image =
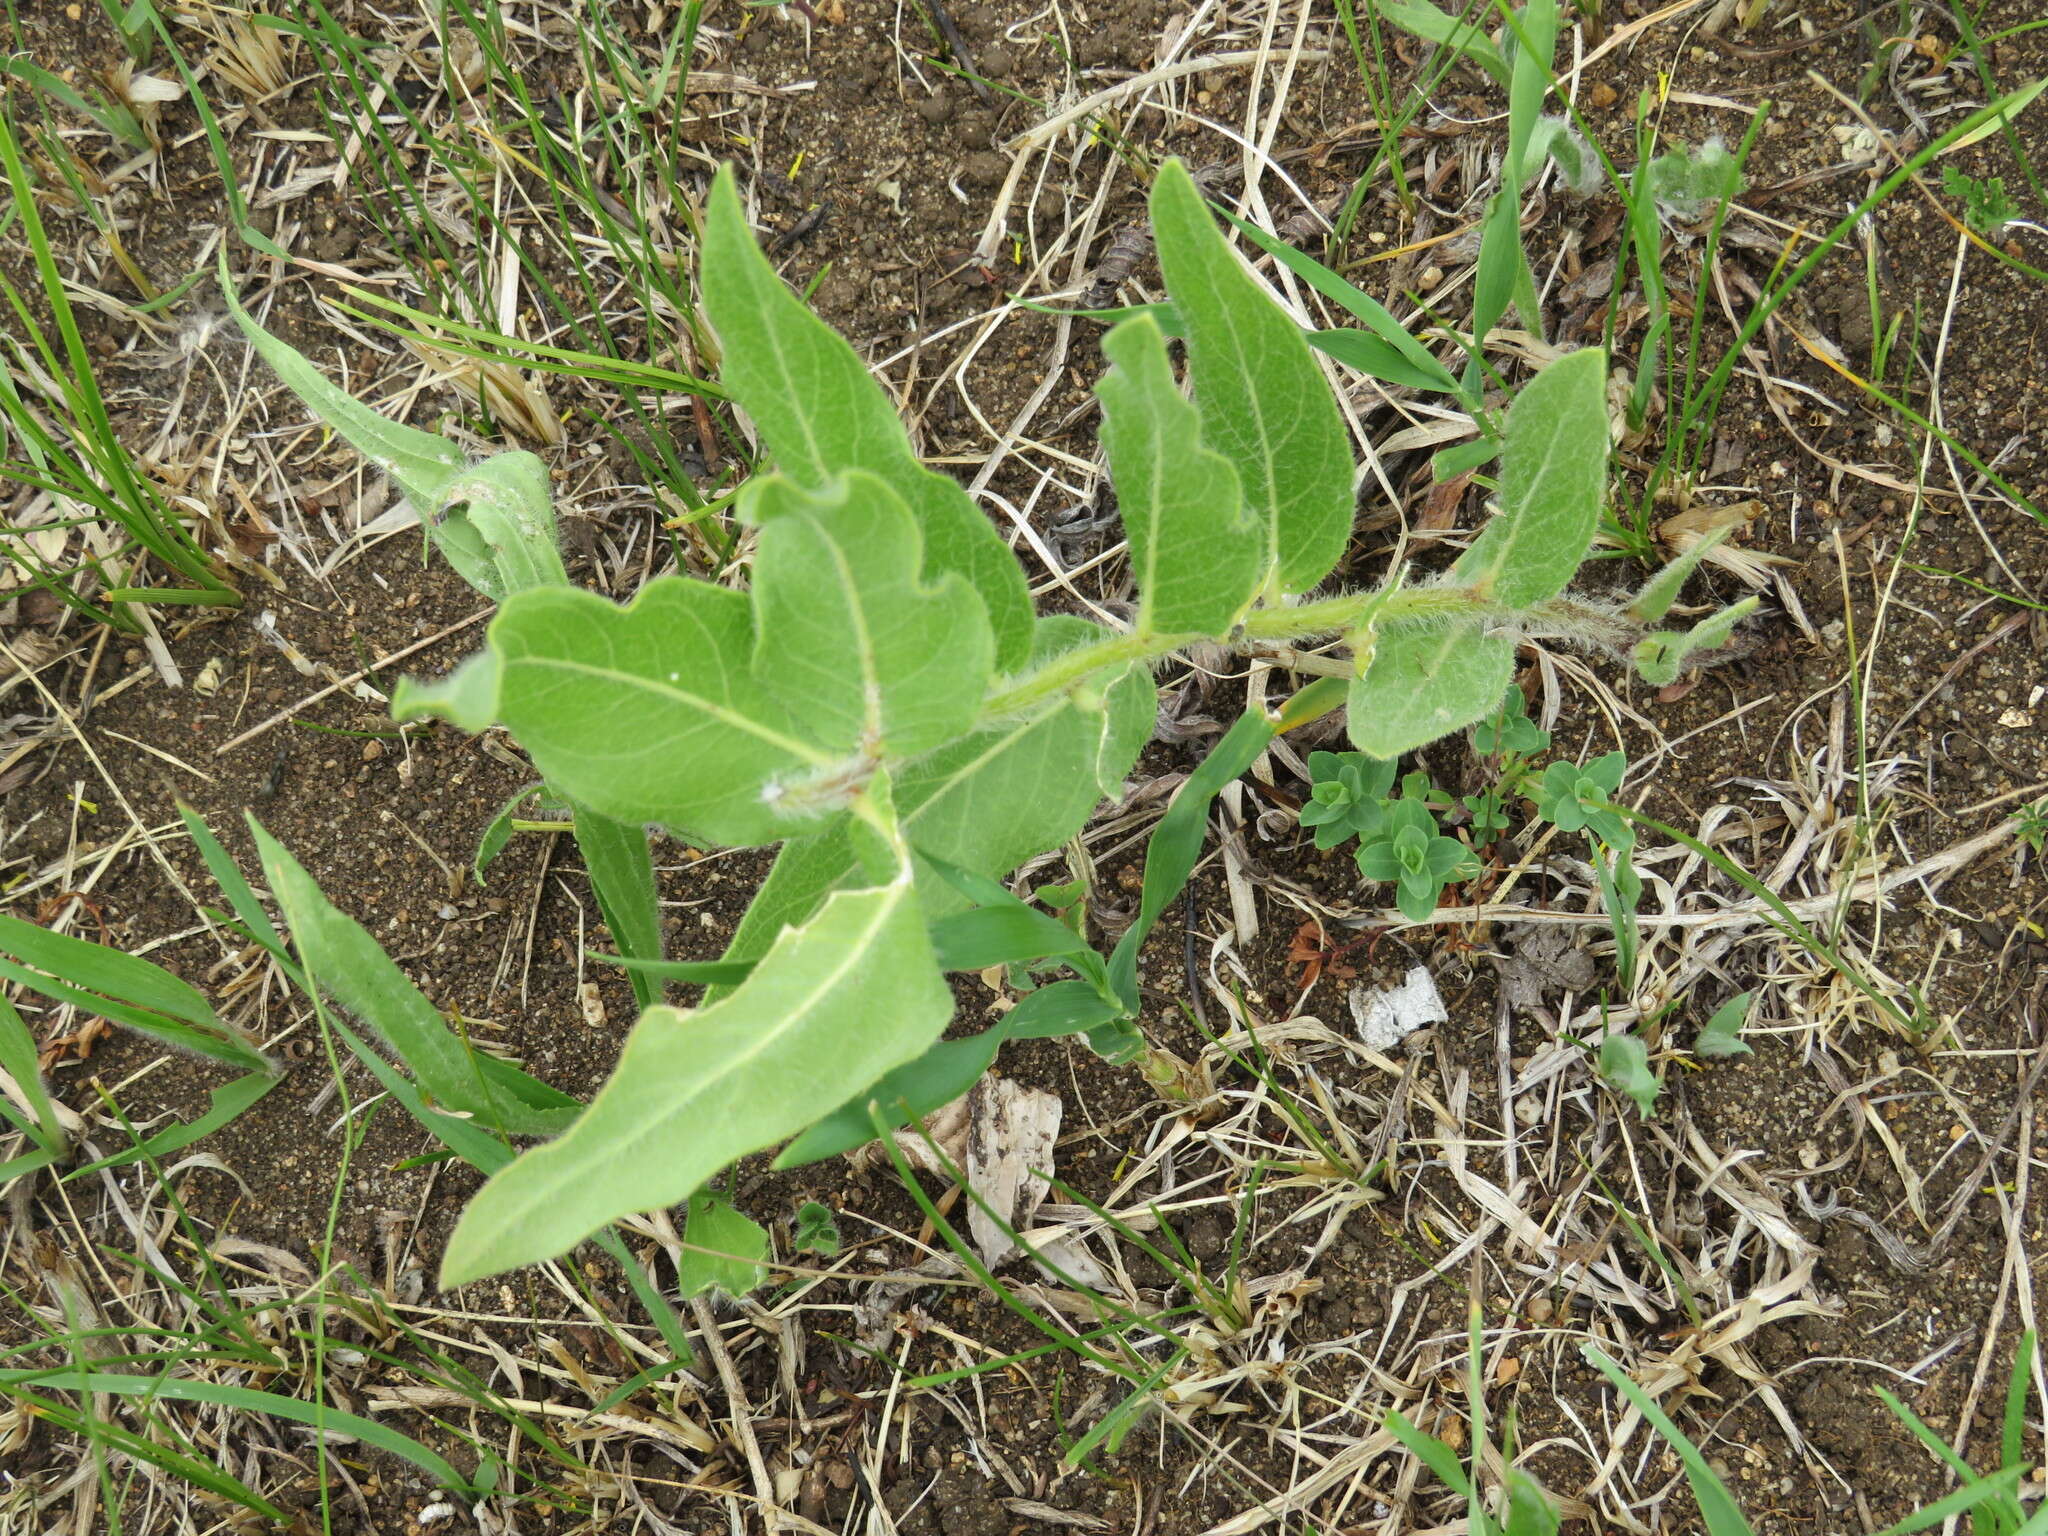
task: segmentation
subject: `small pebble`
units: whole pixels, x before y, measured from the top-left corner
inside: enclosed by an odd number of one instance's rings
[[[954,110],[951,102],[946,96],[935,94],[918,103],[915,111],[926,121],[936,126],[949,120]]]
[[[364,763],[371,763],[380,759],[385,754],[385,746],[381,740],[372,738],[364,743],[361,754]]]

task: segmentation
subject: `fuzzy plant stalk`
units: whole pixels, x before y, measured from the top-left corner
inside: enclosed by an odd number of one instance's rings
[[[1602,354],[1569,354],[1531,378],[1506,412],[1496,511],[1454,564],[1430,575],[1403,569],[1363,591],[1326,585],[1350,546],[1355,459],[1334,395],[1303,333],[1226,241],[1184,165],[1166,161],[1151,190],[1151,216],[1194,399],[1184,396],[1158,315],[1125,318],[1106,334],[1102,440],[1126,533],[1138,605],[1126,628],[1034,611],[1019,561],[957,482],[922,465],[890,401],[852,349],[805,308],[754,243],[729,169],[715,178],[702,219],[701,292],[724,362],[721,383],[746,414],[768,460],[733,503],[753,535],[751,560],[719,582],[664,574],[622,605],[559,580],[559,560],[520,542],[540,504],[524,491],[494,501],[492,470],[439,450],[413,493],[441,548],[500,602],[484,649],[443,678],[402,684],[393,714],[509,731],[575,812],[712,846],[781,848],[720,963],[654,967],[655,973],[715,983],[697,1008],[645,1005],[611,1078],[569,1128],[500,1167],[466,1210],[444,1255],[443,1280],[463,1282],[563,1253],[606,1221],[683,1202],[737,1157],[785,1143],[784,1165],[841,1149],[964,1091],[1008,1037],[1076,1033],[1111,1057],[1140,1046],[1137,946],[1199,860],[1209,802],[1284,730],[1342,705],[1358,750],[1391,760],[1497,709],[1524,641],[1556,639],[1674,670],[1687,648],[1724,635],[1740,608],[1683,634],[1653,632],[1685,571],[1656,580],[1633,605],[1569,592],[1605,507],[1610,434]],[[1074,836],[1130,769],[1154,726],[1154,668],[1195,642],[1248,648],[1336,636],[1349,643],[1353,669],[1237,722],[1193,774],[1149,844],[1139,920],[1107,959],[1002,883],[1020,864]],[[940,1041],[954,1010],[946,972],[1050,957],[1069,970],[979,1036]],[[288,372],[288,381],[336,424],[362,410]]]

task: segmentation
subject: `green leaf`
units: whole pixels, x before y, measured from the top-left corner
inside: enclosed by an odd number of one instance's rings
[[[479,886],[487,884],[486,870],[508,844],[514,831],[513,824],[521,807],[546,786],[535,781],[524,786],[507,799],[479,837],[478,846],[472,862],[472,872]],[[403,680],[400,686],[401,695],[406,690]]]
[[[441,1456],[392,1427],[332,1406],[232,1384],[193,1380],[168,1374],[83,1373],[68,1365],[54,1368],[0,1371],[0,1389],[16,1389],[39,1382],[68,1392],[103,1393],[144,1399],[221,1405],[252,1416],[271,1416],[315,1427],[320,1432],[350,1436],[420,1469],[433,1485],[464,1494],[472,1486]]]
[[[736,1209],[723,1191],[705,1190],[689,1197],[684,1234],[685,1247],[678,1265],[677,1287],[685,1300],[713,1290],[729,1296],[743,1296],[764,1281],[770,1248],[767,1230]]]
[[[1372,757],[1393,758],[1482,719],[1498,704],[1513,674],[1515,643],[1511,636],[1487,633],[1476,619],[1444,623],[1394,622],[1379,630],[1363,674],[1351,681],[1348,704],[1348,731],[1353,744]]]
[[[1201,419],[1176,388],[1160,327],[1149,315],[1118,324],[1103,340],[1103,352],[1114,366],[1095,386],[1104,411],[1100,437],[1110,466],[1140,602],[1136,626],[1138,634],[1223,636],[1236,624],[1263,584],[1270,555],[1265,527],[1245,508],[1232,462],[1202,444]]]
[[[58,932],[6,915],[0,915],[0,951],[20,958],[27,966],[48,972],[80,987],[211,1031],[223,1028],[207,999],[194,988],[158,965],[118,950]]]
[[[302,354],[258,325],[242,306],[229,281],[225,249],[221,255],[221,284],[229,311],[252,346],[301,402],[400,487],[438,548],[467,583],[494,602],[531,586],[568,584],[557,544],[548,469],[534,454],[518,451],[500,453],[473,467],[457,443],[390,420],[336,387]]]
[[[1499,49],[1476,24],[1447,13],[1427,0],[1370,0],[1373,9],[1383,19],[1435,45],[1449,47],[1483,69],[1504,89],[1510,85],[1510,69]]]
[[[1281,722],[1261,710],[1242,715],[1183,783],[1148,841],[1138,917],[1117,943],[1110,960],[1111,983],[1129,1013],[1136,1014],[1140,1002],[1137,969],[1138,954],[1148,934],[1169,903],[1187,886],[1206,840],[1209,810],[1217,794],[1251,767],[1279,732]]]
[[[1121,1008],[1086,981],[1068,980],[1045,985],[1025,996],[993,1029],[1003,1040],[1046,1038],[1091,1031],[1120,1017]]]
[[[801,1166],[853,1149],[875,1139],[875,1118],[891,1129],[920,1119],[965,1094],[992,1064],[1002,1043],[1015,1039],[1049,1038],[1091,1030],[1119,1018],[1118,1008],[1085,982],[1071,980],[1053,983],[1029,994],[994,1026],[975,1035],[937,1042],[914,1060],[897,1069],[814,1124],[781,1152],[772,1165],[776,1171]]]
[[[1153,186],[1151,210],[1161,267],[1183,328],[1205,441],[1236,465],[1244,496],[1255,513],[1267,523],[1280,585],[1288,592],[1305,592],[1318,584],[1341,559],[1349,542],[1355,504],[1352,455],[1342,416],[1298,325],[1274,303],[1236,257],[1210,217],[1192,178],[1178,158],[1162,163]]]
[[[672,825],[699,841],[741,846],[775,842],[803,823],[798,806],[847,798],[859,785],[834,783],[832,757],[807,743],[783,707],[754,684],[748,667],[756,644],[751,605],[743,594],[686,578],[663,577],[646,584],[628,607],[574,588],[536,588],[509,597],[489,630],[490,661],[471,661],[438,689],[405,689],[393,703],[394,716],[440,711],[470,730],[483,718],[508,726],[550,783],[569,799],[623,823]]]
[[[561,1130],[579,1114],[580,1106],[494,1057],[474,1049],[451,1032],[439,1011],[404,975],[368,931],[332,905],[301,865],[251,816],[249,821],[268,884],[290,929],[309,980],[385,1040],[440,1110],[469,1116],[485,1129],[511,1135],[545,1135]]]
[[[1661,687],[1675,681],[1686,657],[1696,651],[1716,649],[1727,642],[1737,625],[1756,610],[1760,599],[1750,597],[1706,617],[1684,633],[1658,632],[1651,634],[1638,643],[1633,658],[1638,673],[1649,685]]]
[[[0,1112],[7,1112],[37,1144],[57,1154],[66,1148],[68,1140],[62,1123],[49,1096],[40,1069],[35,1036],[12,1002],[0,995],[0,1067],[12,1080],[29,1111],[29,1118],[14,1117],[12,1104],[0,1099]]]
[[[1327,328],[1307,332],[1307,341],[1311,348],[1358,372],[1392,385],[1430,391],[1456,390],[1458,386],[1454,377],[1447,385],[1436,380],[1436,370],[1426,372],[1417,368],[1395,347],[1377,335],[1351,328]]]
[[[784,1148],[771,1165],[777,1171],[803,1166],[846,1152],[876,1139],[875,1114],[889,1127],[905,1125],[935,1111],[967,1092],[993,1062],[1004,1037],[993,1029],[959,1039],[939,1041],[817,1121]]]
[[[1509,1536],[1557,1536],[1561,1526],[1560,1516],[1544,1488],[1532,1475],[1518,1467],[1509,1467],[1506,1474],[1508,1501],[1506,1528]]]
[[[908,860],[885,885],[833,894],[810,921],[782,932],[749,978],[719,1001],[694,1012],[659,1006],[644,1013],[626,1042],[617,1068],[583,1115],[559,1139],[529,1150],[493,1177],[463,1213],[444,1257],[442,1284],[454,1285],[560,1254],[609,1220],[681,1201],[726,1163],[779,1141],[840,1100],[845,1084],[875,1080],[925,1050],[952,1013],[953,999],[934,961]]]
[[[1742,1514],[1739,1505],[1694,1444],[1635,1381],[1595,1345],[1581,1344],[1582,1355],[1609,1380],[1679,1455],[1709,1536],[1753,1536],[1752,1529]]]
[[[102,1169],[129,1164],[146,1158],[161,1161],[231,1123],[283,1081],[282,1077],[266,1072],[253,1072],[209,1089],[207,1110],[190,1121],[175,1122],[126,1149],[66,1171],[61,1182],[68,1182],[95,1174]]]
[[[2010,224],[2018,221],[2023,215],[2021,208],[2010,197],[2003,177],[1981,178],[1971,177],[1953,165],[1943,171],[1943,189],[1964,202],[1964,222],[1979,235],[1994,239]]]
[[[1611,1088],[1632,1098],[1645,1119],[1654,1117],[1656,1100],[1661,1090],[1661,1083],[1649,1067],[1647,1046],[1639,1036],[1624,1030],[1607,1035],[1601,1042],[1598,1057],[1599,1074]]]
[[[663,954],[657,887],[647,832],[643,826],[613,820],[585,806],[573,807],[574,831],[602,916],[622,957],[640,962],[661,962]],[[660,973],[638,966],[629,970],[629,979],[637,1004],[643,1009],[662,1002]]]
[[[972,725],[991,676],[993,644],[983,603],[962,577],[950,573],[930,584],[920,579],[921,539],[909,509],[891,487],[871,474],[856,471],[809,493],[779,474],[750,482],[739,503],[740,516],[760,528],[753,583],[756,632],[753,674],[811,740],[837,752],[880,758],[913,756],[960,735]]]
[[[1537,166],[1537,158],[1529,153],[1549,87],[1560,18],[1557,0],[1528,0],[1515,14],[1515,24],[1507,30],[1516,42],[1510,66],[1509,96],[1510,114],[1508,153],[1514,185],[1518,189],[1528,181]]]
[[[1431,459],[1432,476],[1435,483],[1442,484],[1492,462],[1502,452],[1501,443],[1490,438],[1482,437],[1472,441],[1454,444],[1438,451]]]
[[[1517,290],[1529,283],[1529,270],[1519,226],[1519,192],[1504,188],[1493,195],[1483,216],[1480,249],[1473,282],[1472,350],[1462,382],[1466,394],[1477,394],[1484,382],[1483,350],[1485,341],[1516,298]]]
[[[924,536],[924,578],[935,583],[948,572],[958,572],[980,594],[994,636],[997,666],[1007,672],[1023,662],[1032,644],[1032,611],[1023,573],[1007,545],[959,484],[919,463],[893,404],[846,342],[807,310],[764,258],[745,223],[729,165],[714,180],[703,227],[702,301],[724,351],[721,381],[750,415],[781,470],[806,489],[817,491],[838,475],[862,469],[887,482],[907,503]]]
[[[942,971],[978,971],[992,966],[1014,964],[1078,953],[1089,949],[1088,942],[1061,922],[1020,902],[1012,906],[983,906],[943,918],[932,926],[931,936]]]
[[[1522,388],[1508,411],[1500,493],[1502,509],[1453,567],[1452,576],[1508,608],[1527,608],[1562,593],[1586,556],[1605,504],[1609,442],[1604,359],[1598,348],[1586,348],[1555,361]]]
[[[1455,1451],[1441,1440],[1421,1430],[1397,1411],[1389,1411],[1386,1422],[1387,1432],[1427,1466],[1448,1488],[1461,1497],[1470,1494],[1470,1483]]]
[[[1366,331],[1328,330],[1309,334],[1309,345],[1343,362],[1348,350],[1357,358],[1375,357],[1381,366],[1372,367],[1359,360],[1351,364],[1389,382],[1436,392],[1457,392],[1457,380],[1383,305],[1320,262],[1225,209],[1224,217],[1255,245],[1300,277],[1305,283],[1349,312],[1366,327]]]
[[[275,1065],[240,1031],[219,1019],[201,994],[162,968],[118,950],[54,932],[9,916],[0,915],[0,954],[18,956],[23,963],[0,960],[0,977],[128,1028],[173,1047],[247,1071],[275,1073]]]
[[[1694,1055],[1706,1058],[1722,1058],[1743,1054],[1752,1054],[1751,1049],[1740,1037],[1747,1020],[1754,993],[1744,992],[1727,1001],[1701,1028],[1694,1042]]]
[[[431,716],[447,720],[469,735],[481,734],[497,722],[502,678],[502,659],[496,650],[488,648],[463,660],[452,671],[437,679],[400,678],[389,711],[398,723]]]
[[[328,380],[305,356],[261,328],[241,305],[228,274],[226,246],[220,252],[220,283],[228,310],[251,345],[294,394],[373,465],[393,478],[425,524],[441,509],[447,488],[467,469],[467,457],[459,446],[439,436],[394,422],[348,395]]]
[[[1940,1526],[1957,1516],[1988,1504],[2006,1517],[1980,1527],[1973,1522],[1973,1530],[2024,1536],[2048,1530],[2048,1504],[2041,1507],[2030,1526],[2021,1524],[2022,1512],[2016,1497],[2019,1483],[2025,1478],[2027,1469],[2019,1464],[1997,1470],[1985,1477],[1970,1476],[1963,1487],[1957,1489],[1881,1531],[1875,1536],[1908,1536]]]
[[[1157,694],[1146,668],[1134,666],[1095,692],[1070,695],[1046,710],[960,739],[895,771],[893,788],[905,835],[915,850],[979,874],[1002,875],[1074,834],[1105,795],[1115,792],[1153,731]],[[1040,621],[1034,664],[1102,637],[1098,627],[1066,615]],[[964,899],[934,880],[925,884],[927,903],[935,914],[958,909]]]

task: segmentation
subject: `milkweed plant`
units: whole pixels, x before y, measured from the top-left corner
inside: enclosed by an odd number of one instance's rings
[[[1128,544],[1138,603],[1126,628],[1035,611],[1019,561],[960,484],[922,465],[891,403],[850,346],[802,305],[753,241],[728,168],[713,183],[701,227],[701,303],[723,351],[722,387],[750,419],[769,464],[738,492],[734,513],[754,534],[745,590],[677,574],[654,577],[625,605],[569,584],[557,548],[546,465],[523,451],[472,464],[453,442],[390,422],[344,394],[235,306],[249,339],[304,401],[398,483],[455,569],[499,605],[483,649],[443,679],[402,683],[392,714],[510,732],[570,814],[641,1009],[612,1077],[581,1112],[509,1119],[510,1134],[551,1134],[504,1159],[465,1210],[445,1253],[442,1281],[456,1284],[559,1255],[616,1217],[682,1203],[738,1157],[785,1143],[782,1166],[843,1150],[952,1098],[986,1069],[1003,1039],[1076,1032],[1111,1057],[1139,1044],[1137,945],[1199,858],[1209,802],[1283,730],[1342,706],[1357,750],[1389,761],[1496,711],[1524,641],[1550,638],[1630,657],[1652,682],[1674,677],[1689,650],[1722,642],[1747,608],[1724,609],[1685,631],[1656,631],[1699,551],[1660,572],[1630,601],[1571,592],[1604,510],[1610,437],[1604,357],[1596,348],[1564,354],[1524,384],[1506,412],[1495,510],[1466,550],[1440,574],[1398,569],[1369,590],[1330,589],[1354,528],[1354,455],[1335,397],[1306,340],[1226,242],[1184,165],[1159,167],[1149,206],[1170,308],[1130,314],[1105,333],[1101,438]],[[1107,959],[1001,883],[1017,866],[1073,836],[1130,770],[1154,727],[1156,666],[1196,642],[1247,648],[1334,638],[1349,646],[1350,667],[1236,723],[1184,786],[1149,847],[1139,919]],[[720,962],[694,965],[663,960],[647,829],[706,845],[781,849]],[[946,971],[1051,958],[1070,969],[978,1036],[941,1041],[955,1006]],[[710,984],[694,1009],[664,1001],[676,979]],[[1182,337],[1192,402],[1177,383],[1165,325]],[[359,1014],[346,972],[330,966],[335,998]]]

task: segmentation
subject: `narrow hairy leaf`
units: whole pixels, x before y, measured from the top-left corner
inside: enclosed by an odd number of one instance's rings
[[[1306,592],[1323,579],[1342,557],[1351,533],[1354,504],[1352,455],[1342,416],[1301,330],[1246,270],[1218,230],[1184,164],[1172,158],[1158,168],[1150,205],[1161,268],[1184,332],[1204,440],[1236,465],[1243,493],[1253,512],[1266,521],[1280,585],[1288,592]]]
[[[149,1159],[161,1162],[231,1123],[285,1080],[281,1076],[267,1072],[252,1072],[208,1090],[208,1109],[190,1121],[174,1122],[129,1147],[86,1164],[70,1167],[59,1181],[67,1183],[92,1176],[104,1169]]]
[[[1476,395],[1486,379],[1482,350],[1486,339],[1531,281],[1519,223],[1519,193],[1504,186],[1492,196],[1482,218],[1480,251],[1473,279],[1472,349],[1462,383],[1468,394]]]
[[[1683,588],[1684,583],[1705,556],[1731,536],[1736,525],[1731,523],[1698,538],[1683,552],[1655,573],[1638,592],[1627,610],[1630,617],[1645,625],[1662,619]]]
[[[0,953],[14,955],[30,967],[48,972],[80,987],[210,1030],[222,1028],[209,1002],[198,991],[163,968],[125,952],[58,932],[0,913]]]
[[[1509,160],[1517,187],[1526,183],[1538,167],[1538,157],[1531,154],[1532,143],[1550,85],[1550,72],[1560,20],[1557,0],[1526,0],[1517,13],[1511,32],[1517,42],[1510,68],[1509,95]]]
[[[1004,1040],[1047,1038],[1088,1031],[1121,1017],[1121,1007],[1088,982],[1069,979],[1041,987],[1026,996],[993,1027]]]
[[[1079,953],[1090,947],[1085,939],[1049,915],[1016,901],[1009,905],[978,907],[940,919],[930,931],[940,968],[947,971],[979,971],[992,966],[1027,962]]]
[[[1023,662],[1032,642],[1032,611],[1022,571],[1007,545],[957,482],[920,464],[895,408],[847,342],[807,310],[762,255],[745,222],[729,165],[714,180],[703,228],[702,301],[724,351],[721,381],[748,413],[783,471],[805,489],[821,490],[833,477],[863,469],[888,483],[910,507],[924,538],[923,576],[931,582],[955,571],[981,596],[994,637],[997,667],[1007,672]]]
[[[706,1190],[689,1197],[684,1232],[685,1248],[678,1264],[677,1289],[685,1299],[713,1290],[729,1296],[742,1296],[759,1285],[766,1276],[765,1262],[770,1254],[768,1233],[759,1223],[737,1210],[723,1191]]]
[[[465,1114],[486,1129],[509,1135],[551,1134],[564,1128],[580,1112],[577,1103],[458,1038],[432,1003],[404,975],[368,931],[330,903],[303,867],[251,816],[250,825],[269,886],[285,918],[309,980],[344,1009],[380,1035],[440,1109]]]
[[[12,1002],[0,996],[0,1067],[12,1080],[29,1113],[17,1123],[41,1146],[60,1153],[68,1143],[63,1124],[47,1091],[39,1065],[36,1038]],[[0,1110],[11,1109],[11,1105],[0,1099]]]
[[[1437,390],[1445,388],[1435,380],[1434,372],[1426,373],[1415,368],[1393,347],[1376,335],[1356,329],[1332,328],[1309,332],[1307,338],[1312,348],[1355,370],[1394,385],[1424,390]],[[1457,389],[1457,382],[1453,379],[1450,388]]]
[[[1705,617],[1686,632],[1655,632],[1638,642],[1633,659],[1639,675],[1652,686],[1661,687],[1675,681],[1686,657],[1697,651],[1717,649],[1727,642],[1738,624],[1756,610],[1760,599],[1750,597]]]
[[[1350,684],[1347,723],[1352,744],[1371,757],[1391,759],[1484,718],[1497,706],[1513,674],[1515,643],[1510,636],[1487,633],[1476,619],[1438,623],[1390,623],[1377,633],[1365,671]]]
[[[610,1219],[679,1202],[732,1159],[774,1144],[842,1100],[847,1084],[874,1080],[926,1049],[952,1013],[952,997],[932,957],[912,872],[906,861],[887,885],[831,895],[814,919],[782,933],[747,981],[718,1002],[695,1012],[658,1007],[645,1012],[626,1042],[617,1068],[586,1111],[559,1139],[529,1150],[493,1177],[463,1213],[446,1251],[441,1282],[453,1285],[560,1254]]]
[[[1455,1450],[1441,1440],[1418,1428],[1397,1411],[1390,1411],[1385,1426],[1388,1433],[1427,1466],[1448,1488],[1461,1497],[1469,1494],[1471,1485]]]
[[[1086,982],[1058,981],[1028,994],[994,1026],[976,1035],[938,1042],[814,1124],[781,1152],[772,1166],[778,1170],[802,1166],[874,1141],[876,1117],[888,1128],[908,1124],[940,1108],[967,1092],[993,1063],[1001,1044],[1010,1040],[1054,1037],[1088,1031],[1117,1018],[1120,1010]]]
[[[67,1367],[0,1370],[0,1390],[17,1390],[39,1382],[68,1392],[99,1393],[170,1402],[188,1402],[222,1406],[253,1417],[270,1416],[312,1426],[324,1433],[343,1435],[416,1466],[433,1485],[463,1494],[472,1491],[472,1485],[443,1457],[389,1425],[324,1404],[228,1383],[196,1380],[163,1372],[136,1375],[122,1372],[88,1373]]]
[[[545,464],[530,452],[505,452],[470,467],[461,448],[447,439],[394,422],[347,395],[294,348],[263,330],[243,308],[228,281],[223,251],[220,281],[230,312],[247,339],[298,399],[401,487],[437,547],[467,583],[495,602],[526,587],[568,583],[557,545],[549,475]]]
[[[853,472],[812,493],[779,475],[754,480],[741,498],[740,515],[760,528],[753,587],[757,632],[753,676],[783,705],[808,739],[836,752],[889,758],[915,756],[963,733],[974,721],[992,672],[993,644],[984,605],[964,579],[952,572],[929,584],[920,576],[921,540],[910,510],[891,487],[870,473]]]
[[[797,825],[776,808],[785,794],[800,797],[811,776],[836,767],[831,757],[805,741],[785,709],[753,681],[749,668],[756,641],[751,606],[743,594],[691,579],[663,577],[648,583],[626,608],[578,588],[539,588],[512,595],[490,627],[488,651],[439,684],[406,688],[393,702],[394,716],[442,712],[469,730],[493,720],[510,728],[552,786],[577,803],[623,823],[671,825],[704,842],[748,846],[777,841]]]
[[[1585,557],[1605,505],[1609,440],[1604,359],[1598,348],[1586,348],[1555,361],[1524,386],[1508,411],[1500,490],[1501,509],[1453,568],[1452,576],[1509,607],[1526,608],[1562,593]]]
[[[1245,508],[1232,462],[1203,445],[1200,415],[1178,392],[1158,322],[1146,315],[1117,324],[1103,340],[1103,351],[1114,367],[1095,385],[1103,410],[1101,439],[1110,467],[1139,597],[1137,628],[1141,634],[1222,636],[1229,632],[1262,586],[1270,556],[1265,526]]]
[[[10,916],[0,915],[0,955],[17,956],[22,963],[0,959],[0,980],[9,981],[182,1050],[247,1071],[275,1072],[275,1065],[238,1030],[219,1019],[201,994],[162,968],[125,952],[54,932]]]
[[[375,466],[392,477],[425,522],[440,508],[447,488],[465,469],[468,461],[461,448],[446,439],[390,420],[335,386],[303,355],[259,326],[241,304],[228,275],[226,246],[220,252],[220,284],[228,310],[253,348],[300,400]]]

